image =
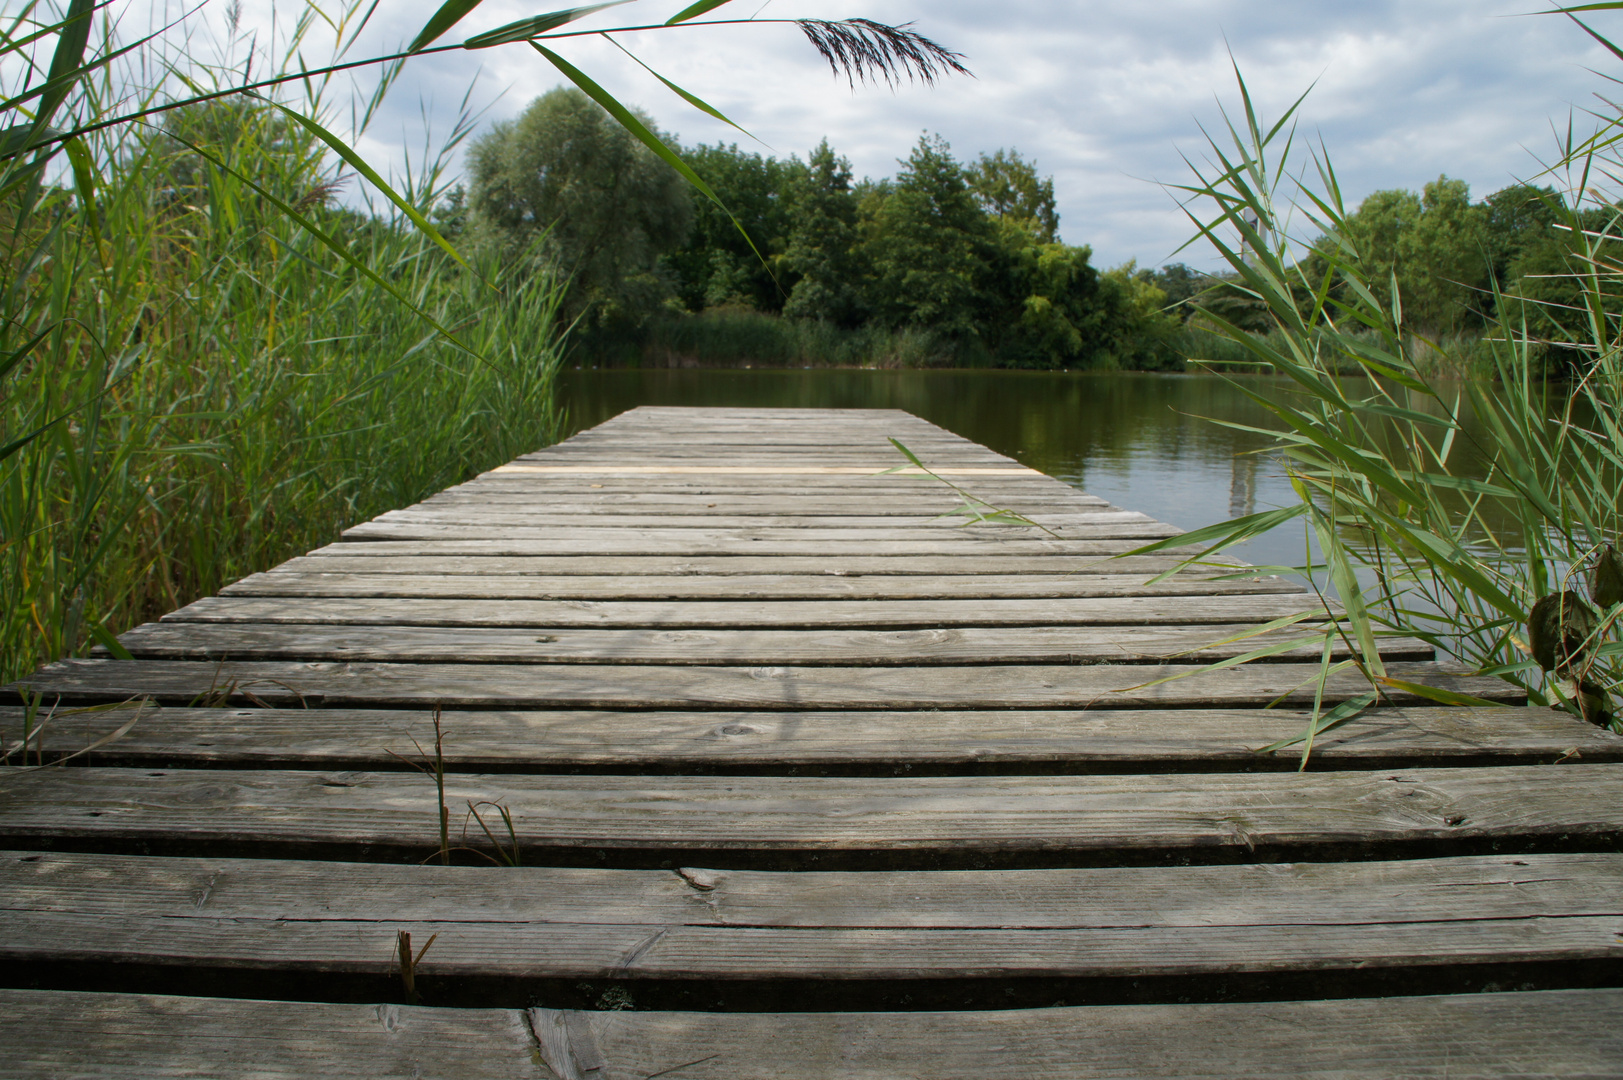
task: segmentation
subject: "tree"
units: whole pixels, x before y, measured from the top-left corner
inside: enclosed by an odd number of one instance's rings
[[[1212,283],[1212,278],[1181,263],[1163,265],[1158,271],[1147,268],[1136,270],[1136,278],[1159,289],[1166,296],[1165,307],[1172,316],[1181,321],[1186,321],[1198,310],[1195,301]]]
[[[985,305],[983,286],[993,243],[993,229],[944,139],[922,136],[893,185],[875,188],[868,199],[869,219],[864,222],[864,251],[872,266],[871,307],[878,322],[889,327],[915,325],[955,336],[974,335]]]
[[[204,152],[302,209],[326,205],[339,184],[335,177],[325,174],[323,152],[315,138],[269,106],[249,101],[222,99],[185,105],[165,114],[161,130],[153,145],[169,185],[167,193],[171,199],[192,200],[218,176],[219,168],[205,158]]]
[[[1035,162],[1028,162],[1016,151],[999,149],[994,155],[982,154],[978,161],[964,170],[965,179],[982,208],[990,217],[1024,226],[1038,243],[1053,243],[1057,240],[1058,220],[1052,178],[1039,178]]]
[[[693,227],[686,244],[667,259],[677,277],[679,295],[686,309],[694,311],[730,303],[776,313],[782,308],[794,281],[786,281],[781,258],[789,242],[794,192],[806,167],[796,159],[780,160],[720,144],[683,151],[683,157],[708,184],[732,213],[732,217],[708,200],[696,201]],[[739,233],[740,224],[750,239]]]
[[[784,265],[798,277],[783,312],[787,317],[814,319],[849,327],[863,320],[866,308],[863,292],[864,269],[857,245],[857,201],[852,190],[852,176],[848,159],[836,155],[825,138],[810,156],[791,214],[792,228]]]
[[[1535,249],[1561,246],[1555,227],[1556,217],[1550,202],[1557,197],[1553,188],[1519,184],[1502,189],[1487,197],[1480,206],[1481,225],[1493,278],[1503,288],[1509,288],[1520,275],[1520,263]]]
[[[499,245],[509,259],[523,257],[538,245],[571,280],[565,313],[598,327],[617,322],[639,323],[673,292],[660,264],[660,256],[677,248],[687,237],[694,217],[688,187],[683,179],[580,90],[559,87],[536,99],[517,119],[498,123],[471,144],[468,157],[470,210],[483,241]],[[651,120],[639,113],[642,123],[657,133]]]
[[[1023,227],[1006,221],[999,226],[997,248],[989,290],[994,298],[982,331],[993,353],[1001,364],[1020,367],[1056,368],[1083,363],[1097,341],[1097,321],[1094,317],[1100,275],[1090,263],[1091,249],[1054,243],[1038,244]]]
[[[1378,191],[1367,197],[1347,222],[1346,235],[1356,249],[1363,276],[1379,288],[1396,279],[1406,323],[1428,336],[1457,331],[1468,323],[1477,322],[1490,269],[1480,211],[1470,204],[1467,184],[1443,176],[1425,185],[1422,194],[1404,190]]]

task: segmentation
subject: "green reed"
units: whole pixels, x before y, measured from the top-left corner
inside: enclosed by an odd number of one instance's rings
[[[333,205],[347,172],[318,137],[260,99],[235,98],[92,131],[97,120],[159,98],[132,96],[128,72],[110,66],[84,73],[56,124],[82,132],[70,141],[0,161],[0,669],[0,682],[86,647],[138,622],[335,537],[340,528],[423,496],[555,438],[558,416],[550,390],[557,359],[554,317],[559,290],[547,275],[522,277],[455,258],[390,202],[383,213],[357,213]],[[447,156],[468,131],[466,118],[397,192],[404,203],[425,210],[438,196]],[[332,26],[340,52],[360,5],[325,20],[301,19],[286,55],[293,61],[314,26]],[[164,60],[205,90],[230,73],[181,55]],[[299,87],[302,114],[330,120],[315,81]],[[14,23],[4,45],[13,53],[22,31]]]
[[[1601,723],[1611,718],[1574,691],[1580,683],[1607,699],[1623,674],[1614,629],[1621,607],[1587,581],[1619,533],[1623,478],[1623,342],[1616,302],[1622,272],[1613,256],[1623,216],[1609,184],[1618,176],[1623,119],[1603,116],[1601,133],[1589,141],[1570,139],[1546,176],[1560,191],[1547,201],[1570,240],[1567,281],[1580,300],[1570,309],[1499,298],[1500,323],[1473,347],[1471,362],[1491,378],[1461,381],[1445,378],[1456,343],[1428,341],[1406,323],[1396,282],[1371,280],[1346,227],[1348,215],[1331,161],[1321,148],[1293,161],[1292,110],[1270,127],[1258,120],[1242,79],[1243,118],[1231,119],[1226,140],[1212,139],[1213,165],[1184,190],[1216,211],[1190,218],[1270,315],[1274,330],[1259,336],[1213,320],[1253,364],[1290,378],[1290,395],[1246,392],[1274,417],[1274,452],[1297,493],[1298,503],[1175,538],[1217,550],[1288,521],[1304,523],[1320,553],[1298,571],[1317,588],[1332,585],[1345,609],[1345,621],[1321,630],[1355,645],[1353,659],[1332,666],[1327,642],[1323,672],[1354,664],[1369,678],[1369,693],[1319,710],[1305,738],[1304,765],[1314,732],[1348,719],[1391,689],[1409,690],[1443,702],[1464,703],[1459,696],[1410,684],[1388,675],[1377,650],[1381,636],[1418,636],[1477,670],[1524,687],[1535,704],[1553,703]],[[1540,662],[1527,622],[1537,600],[1565,592],[1597,609],[1560,663]],[[1551,356],[1568,357],[1571,377],[1553,378]]]

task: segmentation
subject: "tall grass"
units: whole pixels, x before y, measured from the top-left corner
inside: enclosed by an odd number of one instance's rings
[[[1549,206],[1571,240],[1567,276],[1583,299],[1579,319],[1560,311],[1536,333],[1507,316],[1481,343],[1492,379],[1462,382],[1439,376],[1448,347],[1412,334],[1395,280],[1372,280],[1346,226],[1348,216],[1333,166],[1321,147],[1300,164],[1293,158],[1291,111],[1271,126],[1260,122],[1241,80],[1243,116],[1230,122],[1231,141],[1212,140],[1214,166],[1186,190],[1216,210],[1195,222],[1273,321],[1273,331],[1259,336],[1213,319],[1253,364],[1289,378],[1290,394],[1247,393],[1274,416],[1275,453],[1288,471],[1299,502],[1177,538],[1222,547],[1289,522],[1302,522],[1317,542],[1323,560],[1300,569],[1318,590],[1333,585],[1347,610],[1342,632],[1356,647],[1351,663],[1369,678],[1370,692],[1315,713],[1315,729],[1346,720],[1391,688],[1408,689],[1440,701],[1459,702],[1456,696],[1389,677],[1377,651],[1382,634],[1419,636],[1478,671],[1524,687],[1533,703],[1554,704],[1599,723],[1615,722],[1608,702],[1623,672],[1614,628],[1623,610],[1605,576],[1615,573],[1623,482],[1623,344],[1615,302],[1623,272],[1613,255],[1623,218],[1613,185],[1622,173],[1623,120],[1609,114],[1594,140],[1569,142],[1547,175],[1558,182]],[[1580,358],[1570,381],[1555,381],[1546,372],[1550,328],[1570,327],[1559,347]],[[1597,206],[1606,211],[1607,226],[1585,230],[1579,213]],[[1301,256],[1317,243],[1328,270],[1316,277]]]
[[[548,277],[510,278],[498,266],[463,266],[394,208],[374,215],[335,208],[331,197],[347,177],[317,137],[260,101],[235,98],[144,122],[85,132],[72,142],[71,169],[38,155],[6,161],[0,184],[0,353],[16,361],[0,382],[0,445],[26,439],[0,462],[0,679],[4,681],[333,537],[345,525],[415,499],[554,438],[558,424],[550,387],[557,356],[553,319],[558,292]],[[81,84],[70,121],[82,127],[129,103],[128,74],[108,68]],[[403,198],[425,210],[437,196],[446,155],[466,131],[465,124],[399,188]],[[312,90],[300,103],[305,115],[331,121]],[[195,86],[212,78],[207,64],[185,72]],[[342,256],[320,238],[342,239]]]
[[[331,537],[342,525],[415,498],[553,438],[558,282],[464,259],[430,224],[448,156],[470,130],[465,115],[444,145],[393,186],[353,149],[410,58],[436,52],[525,47],[582,90],[708,198],[714,192],[626,107],[552,48],[571,37],[739,23],[796,26],[834,71],[854,81],[934,80],[964,70],[956,55],[910,29],[858,19],[700,19],[728,0],[698,0],[663,22],[577,30],[574,21],[631,0],[554,11],[443,44],[480,0],[447,0],[405,49],[372,57],[350,55],[377,4],[299,7],[268,43],[237,36],[241,5],[227,6],[228,33],[217,57],[205,63],[185,21],[127,40],[114,27],[129,12],[90,0],[68,0],[65,11],[22,0],[0,26],[0,679],[99,641],[118,652],[112,635],[124,626]],[[324,96],[340,72],[377,73],[377,91],[352,103],[340,134]],[[385,212],[349,213],[331,205],[346,166],[363,177]],[[689,104],[725,121],[710,105],[659,77]]]
[[[875,326],[844,328],[820,321],[788,319],[742,307],[719,307],[698,314],[654,320],[646,329],[644,337],[624,349],[625,356],[616,356],[613,349],[594,351],[608,359],[633,360],[650,366],[923,368],[990,364],[983,347],[975,356],[965,344],[916,327],[886,329]]]
[[[1274,352],[1290,351],[1284,332],[1276,328],[1265,333],[1238,337],[1222,324],[1198,315],[1168,341],[1168,347],[1190,364],[1215,370],[1249,372],[1272,372],[1271,364],[1258,358],[1255,345]],[[1421,374],[1438,380],[1493,379],[1498,375],[1492,334],[1460,333],[1436,340],[1411,342],[1410,361]],[[1365,369],[1349,356],[1342,355],[1332,346],[1322,354],[1325,360],[1335,364],[1337,374],[1361,376]],[[1370,344],[1379,347],[1375,333],[1365,332]]]

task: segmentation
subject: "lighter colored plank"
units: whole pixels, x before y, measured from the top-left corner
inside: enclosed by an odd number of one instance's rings
[[[932,559],[996,561],[1026,558],[1082,559],[1103,559],[1123,555],[1145,543],[1141,540],[1069,540],[1044,547],[1039,543],[1021,549],[1025,541],[989,541],[982,544],[942,544],[935,550],[920,550],[917,545],[877,543],[804,544],[805,551],[783,550],[783,544],[772,544],[767,551],[759,541],[740,551],[696,549],[690,544],[678,545],[669,551],[614,551],[558,549],[564,545],[531,537],[516,539],[423,539],[401,540],[374,539],[338,543],[307,553],[316,556],[344,554],[337,549],[350,548],[350,554],[372,556],[396,554],[429,555],[477,555],[491,557],[660,558],[691,562],[711,558],[793,558],[805,561],[821,559],[833,570],[868,559],[883,558],[895,561],[917,559],[922,566]],[[1198,554],[1197,548],[1179,546],[1167,550],[1163,557]],[[1054,567],[1067,565],[1056,560]]]
[[[786,491],[781,487],[708,493],[699,488],[649,489],[641,485],[544,484],[524,485],[505,482],[497,483],[470,483],[445,489],[415,505],[428,506],[487,505],[534,505],[567,511],[569,505],[577,506],[580,513],[601,513],[632,506],[720,509],[725,512],[837,515],[870,515],[878,509],[904,514],[937,514],[960,505],[952,491],[904,487],[886,496],[883,507],[874,507],[868,499],[855,501],[838,492]],[[1112,506],[1106,500],[1068,489],[1048,495],[1024,497],[1020,508],[1039,513],[1084,513]]]
[[[603,475],[620,475],[690,474],[701,475],[762,476],[842,475],[861,476],[891,467],[886,461],[854,466],[824,465],[793,465],[786,462],[782,464],[742,465],[620,465],[609,463],[590,465],[558,465],[516,464],[500,466],[491,472],[499,474]],[[929,470],[940,476],[1007,477],[1027,474],[1042,475],[1034,470],[1014,466],[1004,467],[946,466]],[[928,475],[924,470],[910,467],[899,470],[898,475]]]

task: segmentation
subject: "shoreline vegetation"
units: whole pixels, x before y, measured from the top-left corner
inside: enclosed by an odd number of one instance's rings
[[[1238,149],[1213,145],[1217,170],[1183,190],[1216,213],[1194,224],[1228,265],[1223,273],[1094,266],[1090,248],[1062,242],[1051,180],[1013,149],[960,161],[940,137],[923,136],[890,178],[858,180],[826,140],[805,159],[765,157],[723,145],[682,148],[546,46],[591,8],[570,9],[436,46],[472,5],[452,0],[401,54],[345,59],[371,9],[361,0],[286,23],[272,48],[240,29],[232,6],[218,58],[189,54],[190,37],[122,40],[115,12],[73,0],[60,9],[24,7],[1,46],[10,124],[0,131],[0,264],[0,681],[101,644],[118,655],[117,632],[334,537],[344,526],[416,500],[560,435],[554,376],[561,364],[948,366],[1087,371],[1243,370],[1289,376],[1298,396],[1268,400],[1301,505],[1205,531],[1219,547],[1300,518],[1317,538],[1325,563],[1295,570],[1344,597],[1373,701],[1384,685],[1375,635],[1417,635],[1546,701],[1592,717],[1608,713],[1623,669],[1622,606],[1585,576],[1614,564],[1623,476],[1617,242],[1617,114],[1598,115],[1595,139],[1569,137],[1548,174],[1473,202],[1464,183],[1441,177],[1419,191],[1379,191],[1348,209],[1322,153],[1299,176],[1283,168],[1289,134],[1259,128],[1248,101]],[[573,84],[476,136],[469,115],[392,182],[374,173],[353,148],[414,53],[529,47]],[[910,30],[857,20],[757,20],[800,27],[840,77],[934,79],[962,69],[954,55]],[[1491,421],[1484,476],[1451,472],[1462,406]],[[341,63],[378,73],[376,89],[348,105],[347,135],[330,130],[346,109],[327,100]],[[1491,513],[1521,521],[1526,547],[1503,545],[1484,524]],[[1527,616],[1552,596],[1556,614],[1532,634]],[[359,174],[367,185],[358,209],[337,197]],[[453,184],[449,164],[466,147],[467,183]],[[700,0],[670,22],[694,19],[721,4]]]
[[[559,88],[535,99],[517,119],[496,124],[470,141],[467,184],[453,188],[434,211],[442,230],[472,251],[496,252],[506,264],[536,260],[566,276],[569,362],[606,367],[964,367],[1110,371],[1182,371],[1192,366],[1258,368],[1254,351],[1228,334],[1228,326],[1263,336],[1277,332],[1267,308],[1233,268],[1208,274],[1185,265],[1096,267],[1091,247],[1063,242],[1052,180],[1017,150],[1004,148],[961,162],[940,136],[922,136],[891,177],[858,179],[826,138],[803,159],[765,155],[725,144],[684,147],[635,110],[648,129],[705,180],[726,210],[701,197],[580,90]],[[1346,217],[1344,233],[1307,239],[1303,280],[1323,277],[1342,243],[1356,247],[1364,276],[1404,295],[1408,356],[1430,374],[1495,378],[1490,342],[1502,317],[1529,322],[1551,342],[1536,359],[1554,375],[1572,368],[1576,355],[1555,343],[1573,326],[1552,314],[1576,299],[1565,271],[1575,247],[1549,204],[1554,188],[1518,182],[1473,203],[1467,184],[1442,176],[1419,191],[1375,191]],[[1304,313],[1319,301],[1305,284],[1292,295]],[[1351,284],[1331,284],[1336,301],[1345,301]],[[1597,211],[1589,210],[1583,228],[1601,224]]]
[[[663,190],[705,189],[703,181],[587,75],[550,48],[584,32],[610,38],[651,29],[642,23],[580,31],[572,23],[611,4],[552,12],[463,38],[451,33],[477,3],[448,1],[407,47],[383,55],[359,56],[354,46],[377,5],[360,0],[304,5],[265,36],[241,25],[241,4],[173,14],[151,7],[142,37],[140,3],[46,2],[12,7],[0,45],[5,121],[0,126],[0,663],[0,684],[99,644],[119,656],[118,632],[334,538],[346,526],[419,499],[560,437],[562,410],[553,397],[571,291],[539,236],[506,246],[451,244],[429,218],[449,198],[448,169],[475,126],[465,111],[442,142],[410,155],[403,176],[384,178],[355,149],[414,56],[511,47],[565,77],[638,162],[654,161]],[[860,81],[933,80],[963,70],[955,55],[914,31],[861,19],[703,19],[725,0],[699,0],[661,24],[685,29],[738,21],[802,33],[838,76]],[[338,195],[353,184],[361,197],[347,206]],[[376,77],[370,92],[350,79]]]
[[[1123,366],[1111,360],[1068,367],[1005,367],[973,346],[965,347],[924,330],[906,327],[892,330],[869,327],[843,329],[826,323],[789,319],[744,307],[721,307],[679,317],[655,320],[645,328],[640,344],[617,355],[599,356],[596,365],[578,350],[565,361],[573,366],[620,368],[691,368],[736,369],[842,368],[884,370],[917,369],[993,369],[1107,373],[1111,372],[1192,373],[1213,370],[1252,374],[1269,373],[1268,365],[1259,363],[1254,349],[1212,327],[1184,325],[1156,339],[1158,348],[1170,357],[1155,366]],[[1437,341],[1412,344],[1420,369],[1441,379],[1494,378],[1491,344],[1482,334],[1459,333]],[[1276,348],[1282,343],[1276,334],[1252,332],[1260,345]],[[1356,375],[1363,370],[1350,360],[1337,368],[1341,374]]]

